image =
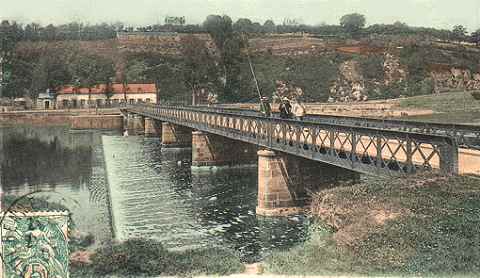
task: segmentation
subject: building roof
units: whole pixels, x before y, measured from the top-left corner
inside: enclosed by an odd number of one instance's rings
[[[54,95],[48,92],[44,92],[46,93],[39,93],[38,97],[36,98],[39,99],[55,99]]]
[[[157,91],[156,85],[153,83],[149,84],[128,84],[126,88],[126,94],[149,93],[156,93]],[[75,93],[80,94],[88,94],[89,92],[88,88],[85,87],[77,88],[71,85],[60,87],[57,91],[57,95],[62,94],[71,94]],[[91,94],[105,94],[107,86],[105,84],[101,84],[95,86],[91,88]],[[111,86],[113,93],[118,94],[124,94],[124,88],[123,84],[119,83],[115,83]]]

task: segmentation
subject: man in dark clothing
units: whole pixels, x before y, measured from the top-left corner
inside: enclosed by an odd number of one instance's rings
[[[288,98],[284,97],[281,102],[279,107],[280,117],[280,118],[285,119],[291,118],[292,111],[292,107],[290,103]]]

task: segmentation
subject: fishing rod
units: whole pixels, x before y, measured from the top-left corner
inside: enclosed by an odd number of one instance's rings
[[[266,111],[266,109],[265,105],[262,101],[262,94],[261,94],[257,78],[256,77],[254,70],[249,53],[248,40],[247,34],[243,33],[242,36],[245,43],[246,49],[247,59],[249,64],[250,70],[254,80],[256,87],[257,92],[259,97],[260,102],[264,110]]]

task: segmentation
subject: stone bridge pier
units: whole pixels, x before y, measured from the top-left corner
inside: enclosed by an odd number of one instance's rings
[[[142,115],[128,113],[126,117],[126,130],[127,128],[129,134],[136,135],[140,135],[144,133],[144,119]]]
[[[149,137],[161,137],[162,135],[162,122],[148,117],[145,117],[144,122],[144,136]]]
[[[229,138],[201,131],[194,131],[192,134],[192,167],[215,166],[229,166],[247,164],[253,164],[256,162],[257,150],[257,146],[236,140],[229,139]]]
[[[258,151],[258,201],[256,210],[257,215],[270,216],[282,216],[296,214],[302,212],[308,198],[307,192],[322,188],[337,185],[343,181],[351,181],[359,179],[359,174],[355,172],[327,164],[306,159],[266,149]]]
[[[167,122],[162,122],[161,126],[162,144],[162,148],[184,148],[191,147],[192,141],[192,129],[184,126],[177,125]]]

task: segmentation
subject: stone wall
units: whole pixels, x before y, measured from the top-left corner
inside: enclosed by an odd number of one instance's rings
[[[5,127],[22,125],[41,126],[69,126],[74,129],[123,129],[123,117],[119,114],[108,115],[98,114],[83,114],[68,112],[11,112],[9,113],[0,113],[0,127]]]
[[[70,124],[72,129],[123,129],[123,117],[120,115],[89,115],[85,116],[74,116],[70,117]]]

